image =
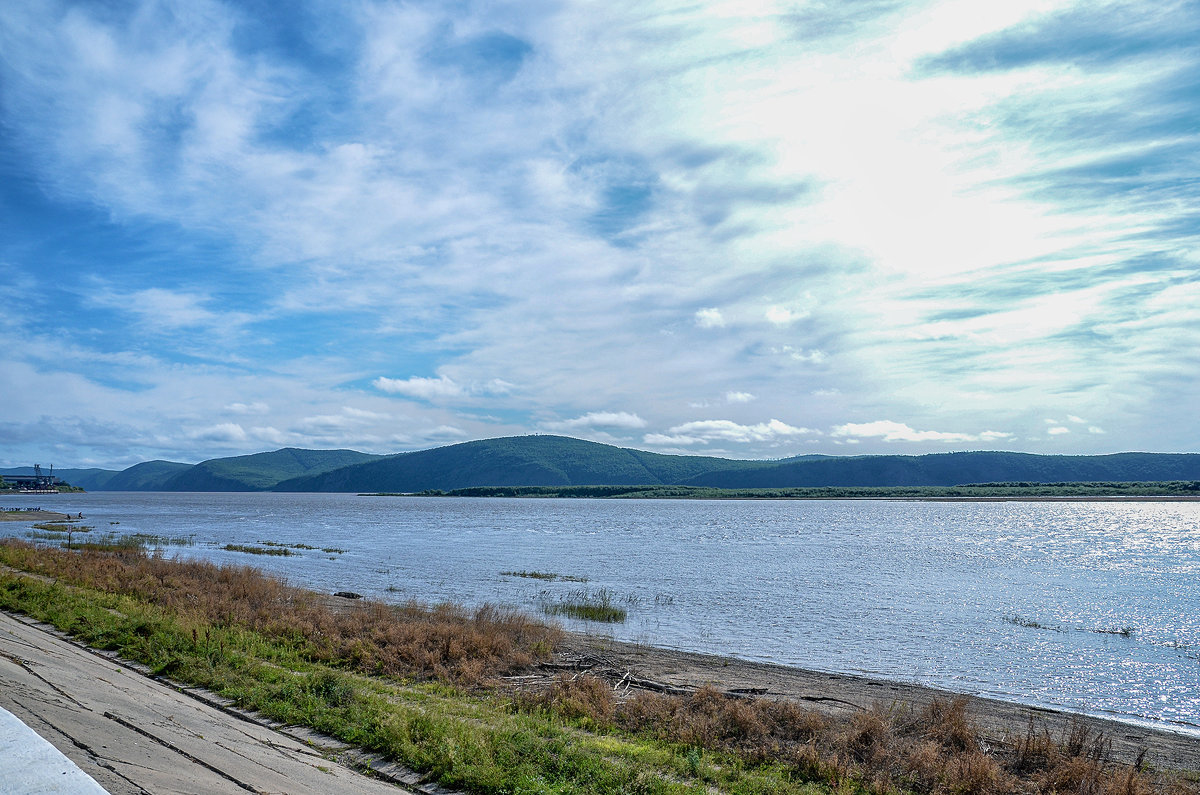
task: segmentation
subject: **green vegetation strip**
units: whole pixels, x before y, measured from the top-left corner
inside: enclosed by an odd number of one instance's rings
[[[851,487],[836,486],[771,488],[724,488],[671,485],[470,487],[446,491],[433,489],[419,492],[415,496],[486,497],[652,499],[873,499],[958,500],[1087,498],[1092,497],[1200,497],[1200,481],[1163,481],[1159,482],[1060,482],[1050,483],[1016,482],[969,484],[945,487],[941,486]],[[413,496],[386,492],[361,496]]]
[[[706,752],[701,764],[692,750],[656,740],[587,731],[550,709],[517,710],[510,696],[497,693],[475,693],[444,682],[368,677],[345,669],[346,660],[328,664],[314,661],[314,650],[298,638],[286,641],[234,624],[215,624],[130,596],[0,572],[0,606],[51,624],[90,645],[114,651],[176,681],[205,688],[277,721],[306,726],[386,756],[425,774],[442,785],[479,793],[820,793],[828,789],[796,781],[789,771],[777,765],[748,765],[733,756]],[[12,544],[1,544],[0,561],[15,568],[32,560],[28,554],[14,554]]]
[[[287,586],[251,568],[162,558],[138,548],[74,551],[9,540],[0,543],[0,607],[44,620],[90,645],[116,652],[178,682],[203,687],[277,721],[306,726],[392,759],[441,784],[473,793],[646,795],[705,794],[928,793],[1195,793],[1194,781],[1106,762],[1105,737],[1076,726],[1062,742],[1031,724],[1004,748],[986,747],[966,716],[966,701],[934,702],[922,712],[895,708],[859,711],[838,720],[780,700],[731,698],[707,687],[687,696],[619,693],[605,680],[579,673],[561,676],[545,688],[520,690],[502,679],[527,672],[563,638],[561,630],[505,609],[359,603],[334,611],[316,594]],[[579,593],[602,603],[606,592]]]

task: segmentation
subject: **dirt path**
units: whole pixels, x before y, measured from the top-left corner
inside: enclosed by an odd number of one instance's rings
[[[336,742],[292,730],[286,734],[213,703],[140,674],[109,657],[87,650],[24,618],[0,612],[0,705],[52,744],[113,795],[176,793],[344,793],[354,795],[412,792],[393,783],[363,775],[337,759],[349,756],[363,763],[367,758]],[[0,777],[7,762],[0,760]]]

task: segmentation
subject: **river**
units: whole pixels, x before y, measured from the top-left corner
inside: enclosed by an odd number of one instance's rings
[[[423,498],[312,494],[98,492],[4,497],[6,505],[31,505],[83,514],[94,535],[112,531],[191,537],[193,546],[169,546],[168,553],[253,565],[302,586],[328,591],[351,590],[379,600],[508,604],[534,611],[568,598],[604,596],[628,612],[623,624],[588,624],[566,620],[567,627],[611,634],[618,639],[851,674],[861,674],[1158,726],[1200,736],[1200,502],[689,501]],[[265,542],[313,546],[286,558],[225,551],[224,544],[260,545]],[[22,537],[29,526],[3,522],[0,534]],[[516,576],[504,572],[557,574],[555,581]]]

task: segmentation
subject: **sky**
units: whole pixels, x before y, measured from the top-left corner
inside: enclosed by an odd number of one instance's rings
[[[188,462],[290,446],[392,453],[498,436],[553,433],[660,452],[752,458],[1003,450],[1064,454],[1200,449],[1200,3],[932,0],[495,2],[7,0],[0,13],[0,466],[123,467],[152,458]]]

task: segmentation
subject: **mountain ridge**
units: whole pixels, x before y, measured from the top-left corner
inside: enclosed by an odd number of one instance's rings
[[[802,487],[951,486],[973,483],[1014,482],[1047,483],[1079,482],[1184,481],[1200,480],[1200,454],[1128,452],[1099,455],[1050,455],[1004,451],[971,451],[910,455],[800,456],[771,460],[747,460],[698,455],[661,454],[556,435],[533,435],[469,441],[425,450],[382,456],[350,450],[312,450],[293,448],[209,460],[192,465],[159,460],[140,463],[120,471],[94,469],[58,470],[63,479],[91,490],[188,491],[413,492],[481,487],[629,485],[692,486],[741,489]]]

